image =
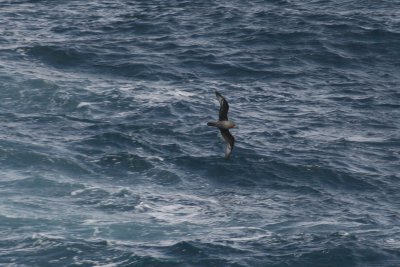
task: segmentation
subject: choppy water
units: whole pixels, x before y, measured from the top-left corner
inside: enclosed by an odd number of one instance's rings
[[[398,1],[301,1],[279,0],[250,1],[160,1],[52,1],[2,0],[0,7],[0,266],[353,266],[400,266],[400,176],[400,5]],[[217,118],[218,104],[213,93],[217,89],[230,101],[230,116],[240,128],[233,130],[237,143],[230,160],[223,159],[224,145],[216,130],[206,126],[206,121]]]

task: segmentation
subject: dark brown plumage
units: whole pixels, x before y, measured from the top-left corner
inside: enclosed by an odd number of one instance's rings
[[[220,104],[219,115],[219,120],[216,122],[208,122],[207,125],[209,126],[213,126],[219,128],[220,131],[222,136],[227,144],[225,151],[225,157],[228,159],[233,149],[235,142],[235,140],[229,130],[230,129],[235,127],[234,123],[228,120],[228,115],[229,107],[228,103],[224,97],[218,92],[216,90],[216,96]]]

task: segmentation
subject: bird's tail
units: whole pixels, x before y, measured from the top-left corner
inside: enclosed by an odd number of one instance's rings
[[[217,126],[216,122],[209,122],[208,121],[207,126],[212,126],[216,127]]]

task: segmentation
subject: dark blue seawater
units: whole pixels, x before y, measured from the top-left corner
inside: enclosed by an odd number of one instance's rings
[[[0,0],[0,266],[156,266],[256,266],[291,267],[400,266],[400,1],[312,0],[302,1],[282,0],[232,1],[186,0],[154,1],[100,0],[88,1]],[[231,131],[237,139],[231,159],[224,159],[224,143],[216,129],[206,126],[206,122],[217,118],[219,106],[214,94],[217,89],[230,103],[230,118],[240,127]]]

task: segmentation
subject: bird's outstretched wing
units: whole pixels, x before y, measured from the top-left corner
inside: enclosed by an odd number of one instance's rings
[[[219,117],[219,121],[228,120],[228,113],[229,107],[228,103],[224,97],[218,92],[216,90],[216,96],[220,104]]]
[[[234,137],[233,137],[229,131],[230,130],[224,129],[220,129],[220,131],[223,137],[227,144],[225,151],[225,158],[229,158],[230,155],[233,149],[235,141]]]

